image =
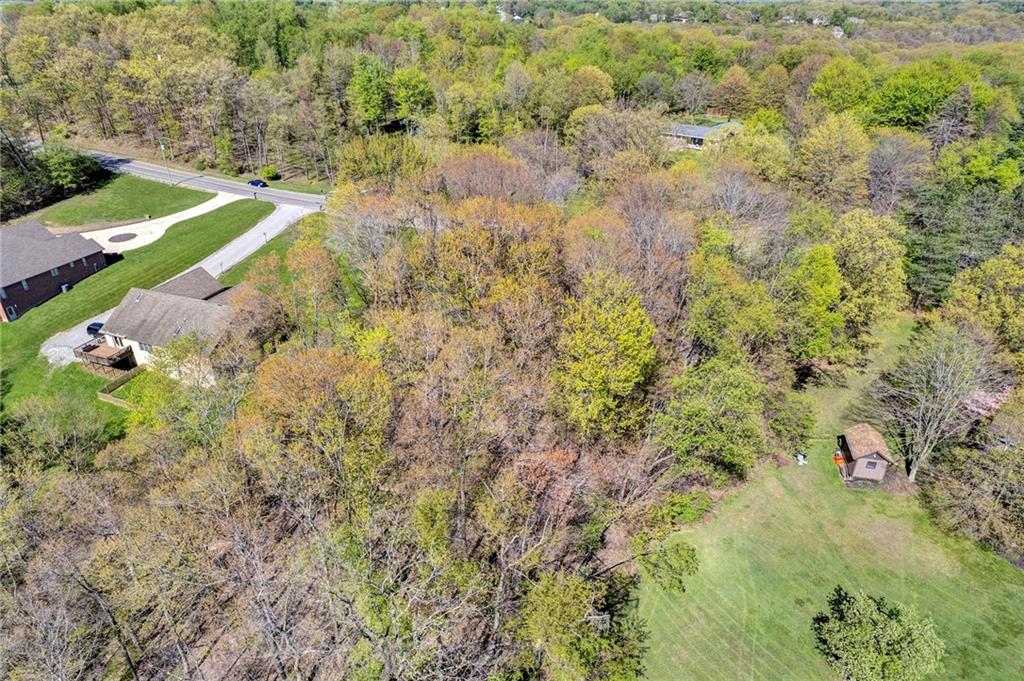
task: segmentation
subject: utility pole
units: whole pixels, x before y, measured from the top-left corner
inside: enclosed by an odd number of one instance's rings
[[[169,183],[173,184],[173,182],[169,168],[166,155],[164,143],[161,143],[160,146],[166,171]]]

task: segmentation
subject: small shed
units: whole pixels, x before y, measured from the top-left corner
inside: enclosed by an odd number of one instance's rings
[[[888,468],[894,462],[881,434],[866,422],[847,428],[837,439],[838,449],[836,459],[844,480],[863,480],[882,481]]]

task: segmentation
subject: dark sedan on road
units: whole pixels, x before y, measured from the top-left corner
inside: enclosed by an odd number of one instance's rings
[[[254,187],[261,188],[266,188],[270,186],[264,180],[260,179],[251,179],[247,184]]]

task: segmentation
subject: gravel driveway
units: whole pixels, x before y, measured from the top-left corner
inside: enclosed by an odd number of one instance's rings
[[[76,360],[73,354],[73,349],[91,338],[85,328],[94,321],[106,323],[113,310],[108,310],[83,321],[69,329],[52,336],[43,343],[40,349],[40,354],[46,356],[52,365],[58,367],[67,365]]]

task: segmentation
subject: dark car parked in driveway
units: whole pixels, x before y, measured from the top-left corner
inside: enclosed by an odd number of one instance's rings
[[[253,179],[248,181],[248,185],[255,187],[262,188],[266,188],[270,186],[263,180],[261,179]]]
[[[87,332],[89,335],[94,337],[99,336],[104,326],[104,322],[93,322],[87,326]]]

